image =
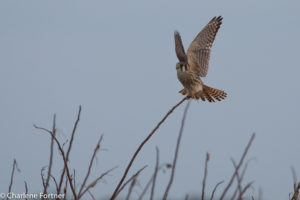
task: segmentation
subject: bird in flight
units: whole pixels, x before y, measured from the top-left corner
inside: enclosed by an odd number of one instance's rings
[[[205,77],[207,74],[209,66],[210,53],[213,42],[222,22],[223,17],[219,16],[211,19],[209,23],[205,26],[192,42],[189,47],[186,55],[179,32],[175,31],[174,35],[175,43],[175,49],[177,57],[179,61],[176,65],[177,77],[184,87],[183,89],[178,92],[186,96],[187,99],[194,98],[204,100],[202,101],[208,100],[209,102],[213,102],[216,100],[220,101],[226,98],[227,94],[223,91],[208,86],[203,83],[200,77]]]

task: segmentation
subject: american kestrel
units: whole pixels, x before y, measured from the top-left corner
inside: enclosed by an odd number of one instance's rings
[[[187,51],[186,55],[179,32],[175,31],[174,35],[175,41],[175,46],[176,54],[180,62],[176,63],[177,77],[184,87],[185,88],[178,92],[186,96],[187,94],[187,99],[192,98],[200,99],[201,98],[204,102],[206,99],[210,102],[214,102],[216,98],[216,100],[220,101],[228,95],[224,91],[209,87],[203,83],[200,77],[205,77],[207,74],[209,66],[210,51],[213,42],[222,22],[223,17],[219,16],[220,17],[214,17],[202,30],[196,37],[190,45]]]

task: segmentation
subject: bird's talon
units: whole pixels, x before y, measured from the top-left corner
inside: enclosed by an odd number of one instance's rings
[[[186,95],[186,93],[187,93],[185,89],[183,89],[178,92],[182,94],[182,95]]]

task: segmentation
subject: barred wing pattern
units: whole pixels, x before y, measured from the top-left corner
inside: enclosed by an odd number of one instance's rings
[[[223,17],[219,16],[220,17],[214,17],[202,30],[196,37],[190,45],[187,51],[187,59],[188,63],[191,67],[191,68],[197,75],[201,77],[205,77],[207,74],[209,66],[210,52],[213,42],[222,22]]]
[[[178,58],[180,62],[186,62],[187,60],[187,56],[186,56],[184,48],[182,42],[181,37],[178,31],[175,31],[174,34],[175,45],[175,49],[177,57]]]

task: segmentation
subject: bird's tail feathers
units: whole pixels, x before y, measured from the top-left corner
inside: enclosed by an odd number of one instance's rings
[[[204,101],[207,100],[210,102],[215,102],[215,100],[221,101],[222,100],[226,98],[227,96],[226,92],[210,87],[206,85],[203,85],[203,91],[200,92],[195,95],[196,99],[200,99]]]

